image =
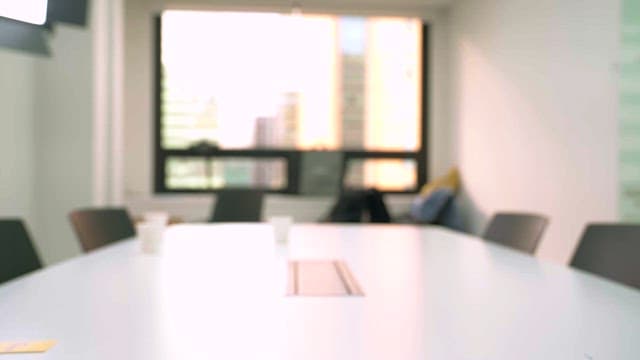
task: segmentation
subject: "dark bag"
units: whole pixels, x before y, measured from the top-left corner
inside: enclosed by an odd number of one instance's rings
[[[325,222],[348,223],[357,223],[364,222],[368,219],[369,222],[378,223],[389,223],[391,219],[384,202],[382,194],[374,188],[367,190],[350,190],[342,193],[326,218]]]
[[[373,223],[390,223],[391,219],[383,199],[383,195],[379,191],[375,189],[370,189],[365,193],[365,197],[369,214],[369,221]]]

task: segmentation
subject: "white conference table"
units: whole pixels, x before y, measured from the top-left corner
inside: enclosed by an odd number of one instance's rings
[[[136,240],[124,241],[21,278],[0,286],[0,341],[54,339],[59,343],[45,354],[0,355],[0,360],[65,359],[99,360],[224,359],[386,359],[520,359],[586,359],[603,360],[640,359],[640,292],[569,268],[545,262],[471,237],[436,227],[418,227],[399,225],[294,225],[288,245],[275,244],[269,224],[226,224],[218,225],[180,225],[169,228],[161,256],[143,255]],[[287,259],[343,259],[365,292],[364,297],[286,297]]]

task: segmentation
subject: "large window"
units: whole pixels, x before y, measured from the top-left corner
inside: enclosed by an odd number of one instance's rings
[[[426,114],[424,100],[427,39],[426,28],[419,19],[408,18],[181,11],[166,11],[158,18],[157,86],[156,155],[155,192],[195,192],[248,187],[277,192],[297,193],[300,185],[301,158],[308,152],[328,152],[341,154],[343,185],[352,188],[375,187],[384,192],[414,192],[426,178]]]

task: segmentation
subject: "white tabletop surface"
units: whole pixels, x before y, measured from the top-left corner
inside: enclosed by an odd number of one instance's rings
[[[0,355],[0,360],[65,359],[99,360],[226,359],[370,359],[509,359],[588,359],[603,360],[640,359],[640,292],[584,273],[549,263],[460,234],[435,227],[388,225],[353,226],[295,225],[287,246],[275,244],[268,224],[182,225],[168,229],[161,256],[142,255],[137,241],[125,241],[29,275],[0,286],[0,341],[54,339],[59,343],[46,354]],[[365,292],[365,297],[286,297],[286,259],[344,259]]]

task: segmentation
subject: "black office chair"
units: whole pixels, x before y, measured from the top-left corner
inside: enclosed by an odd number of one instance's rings
[[[580,269],[596,274],[621,283],[640,289],[640,225],[624,224],[589,224],[586,228],[571,262],[571,266]]]
[[[69,214],[69,218],[78,238],[84,252],[88,252],[108,244],[131,237],[135,236],[135,232],[134,225],[126,209],[122,208],[90,208],[76,210]]]
[[[521,251],[530,254],[534,253],[548,223],[547,217],[535,214],[519,213],[498,213],[493,216],[483,236],[484,239],[504,245]]]
[[[259,190],[248,189],[244,190],[225,190],[217,194],[215,205],[210,218],[210,222],[261,222],[263,202],[263,192]]]
[[[17,219],[4,219],[0,221],[0,283],[2,283],[41,268],[42,264],[36,252],[26,228],[21,220]]]

